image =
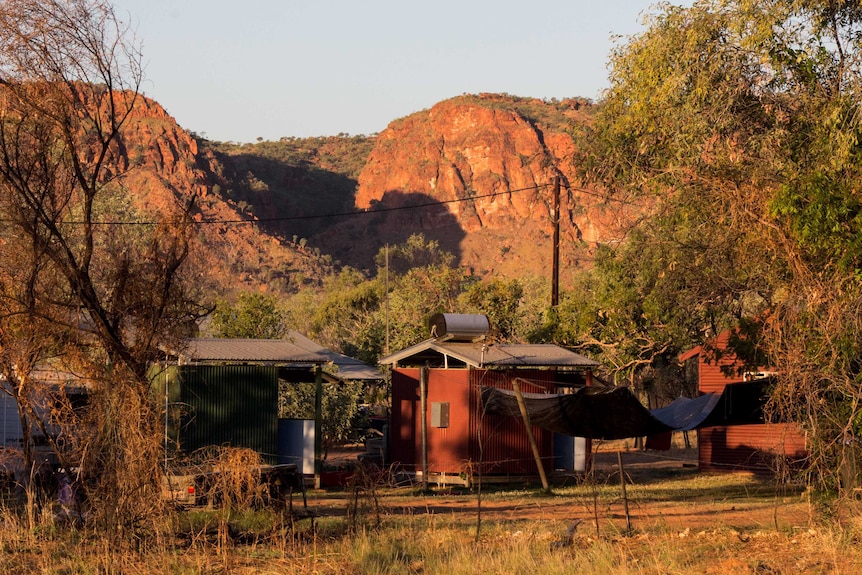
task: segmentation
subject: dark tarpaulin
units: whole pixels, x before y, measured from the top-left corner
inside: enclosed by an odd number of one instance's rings
[[[705,394],[695,399],[679,398],[668,406],[650,411],[640,403],[628,387],[580,388],[573,393],[552,395],[523,393],[531,423],[541,428],[565,435],[609,440],[652,435],[672,431],[685,431],[707,426],[763,423],[762,407],[766,393],[764,381],[728,384],[722,394]],[[485,386],[481,392],[485,414],[521,417],[516,397],[512,391]]]

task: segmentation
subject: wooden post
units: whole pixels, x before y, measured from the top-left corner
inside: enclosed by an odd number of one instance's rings
[[[314,412],[315,429],[314,433],[314,488],[319,490],[322,486],[321,476],[322,472],[322,398],[323,394],[322,377],[322,367],[318,364],[315,369],[315,389]]]
[[[560,176],[554,176],[553,181],[553,247],[552,270],[552,282],[551,305],[554,309],[559,305],[559,282],[560,262],[559,262],[560,248]]]
[[[521,414],[524,422],[527,435],[535,460],[543,487],[546,492],[550,491],[548,480],[544,470],[540,452],[534,436],[532,432],[532,428],[524,399],[519,387],[518,378],[512,380],[513,389],[516,396]]]
[[[621,452],[617,450],[619,471],[621,480],[621,488],[626,520],[626,534],[631,534],[632,529],[627,494],[625,475],[623,465]]]
[[[422,484],[423,491],[428,491],[428,474],[427,443],[427,389],[429,368],[427,365],[420,368],[420,404],[421,420],[420,424],[421,446]]]

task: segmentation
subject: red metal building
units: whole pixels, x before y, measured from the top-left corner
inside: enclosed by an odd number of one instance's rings
[[[516,345],[483,343],[480,332],[458,333],[451,329],[434,329],[432,333],[443,334],[382,359],[380,363],[392,366],[392,412],[389,436],[390,460],[409,472],[422,472],[422,410],[425,406],[425,451],[428,476],[502,475],[536,475],[538,470],[523,421],[517,418],[484,414],[481,403],[481,387],[488,386],[511,390],[516,377],[522,393],[557,394],[568,388],[589,385],[595,361],[555,345]],[[546,472],[555,468],[555,448],[573,449],[572,438],[556,437],[554,433],[531,426]],[[585,459],[589,452],[588,442],[580,441]],[[420,397],[423,386],[426,391],[425,401]],[[455,314],[446,314],[450,323]]]
[[[726,470],[768,473],[775,470],[776,457],[783,457],[792,462],[801,460],[806,455],[806,444],[803,431],[794,423],[763,423],[759,424],[733,425],[698,429],[699,468],[703,470],[718,471]],[[724,351],[718,360],[704,350],[703,346],[698,346],[679,357],[681,361],[696,362],[699,391],[703,393],[721,393],[727,384],[741,381],[744,377],[737,374],[738,360],[732,352]],[[728,341],[731,333],[729,330],[719,335],[711,345],[717,349],[728,350]],[[764,374],[750,374],[747,378],[758,377]]]

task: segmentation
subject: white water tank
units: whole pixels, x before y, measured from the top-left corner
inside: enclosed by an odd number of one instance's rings
[[[428,321],[431,337],[441,338],[448,335],[447,340],[464,341],[475,341],[481,339],[488,334],[490,327],[488,316],[481,314],[466,314],[436,313]]]

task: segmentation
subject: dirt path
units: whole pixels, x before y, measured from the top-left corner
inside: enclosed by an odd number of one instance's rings
[[[647,487],[647,492],[639,493],[638,486],[655,484],[676,477],[696,479],[696,449],[665,452],[626,451],[622,453],[624,469],[628,478],[629,518],[636,529],[658,528],[682,532],[728,527],[744,533],[768,528],[801,529],[810,523],[811,510],[807,502],[799,495],[779,497],[762,493],[746,497],[746,486],[727,493],[698,489],[696,480],[688,491],[677,489],[663,498],[660,489]],[[618,485],[618,457],[615,450],[594,454],[593,465],[603,492],[600,496],[587,486],[552,488],[553,495],[543,495],[531,490],[524,494],[522,485],[513,485],[509,496],[504,486],[489,487],[481,500],[477,492],[459,488],[438,488],[430,495],[411,495],[411,490],[380,490],[381,514],[396,515],[455,517],[464,521],[476,521],[481,513],[482,520],[517,523],[535,520],[569,522],[579,519],[592,530],[598,521],[600,529],[624,529],[626,525],[625,506]],[[346,515],[350,497],[348,492],[320,491],[309,494],[309,508],[318,517]],[[752,477],[752,482],[762,486],[763,481]],[[569,486],[582,480],[573,478]],[[367,505],[367,498],[359,501]]]

